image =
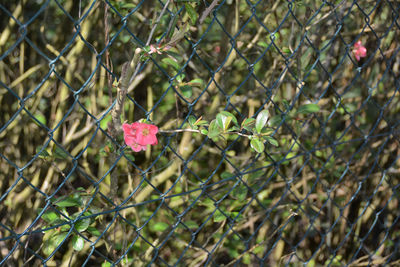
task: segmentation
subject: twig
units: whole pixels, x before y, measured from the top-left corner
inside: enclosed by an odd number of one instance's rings
[[[121,131],[121,114],[123,110],[125,98],[128,90],[129,86],[132,82],[138,73],[141,67],[140,58],[141,48],[137,48],[133,57],[130,62],[126,62],[122,65],[122,69],[120,79],[117,88],[117,93],[116,102],[111,112],[112,121],[109,125],[110,134],[115,140]],[[116,197],[118,189],[118,179],[114,169],[110,176],[110,196],[112,200]],[[171,0],[168,0],[152,28],[146,43],[146,45],[149,45],[156,29],[158,24],[166,10]],[[115,156],[109,158],[113,162],[115,162],[117,156],[113,155]]]
[[[171,0],[168,0],[164,6],[161,12],[153,26],[151,30],[148,38],[146,42],[146,46],[150,45],[152,38],[159,23],[167,8],[170,3]],[[129,83],[131,83],[138,73],[141,67],[142,63],[138,63],[134,72],[129,81]]]
[[[121,77],[120,78],[119,85],[117,88],[117,99],[116,104],[111,112],[112,119],[112,123],[111,130],[114,138],[121,130],[121,118],[120,118],[123,108],[125,97],[130,84],[135,77],[138,73],[140,69],[141,63],[139,63],[139,55],[142,50],[143,49],[137,48],[134,55],[133,59],[129,62],[125,62],[122,67]],[[166,10],[171,0],[168,0],[152,28],[146,43],[146,45],[149,45],[156,29],[158,24]]]
[[[207,17],[212,11],[217,4],[218,4],[218,0],[214,0],[206,10],[204,11],[199,20],[199,23],[202,24]]]
[[[176,129],[174,130],[159,130],[160,133],[173,133],[188,132],[201,133],[201,131],[200,130],[192,129]],[[249,135],[238,132],[225,132],[222,134],[235,134],[244,137],[250,137],[253,135]]]
[[[109,44],[109,14],[108,12],[109,6],[106,2],[105,4],[104,17],[104,22],[105,30],[104,28],[105,34],[105,46],[107,47]],[[112,76],[108,71],[106,72],[108,83],[108,88],[109,100],[109,104],[112,105]],[[109,49],[108,48],[105,52],[106,66],[112,73],[113,71],[113,69],[111,64],[110,63],[111,60],[110,59]]]
[[[170,0],[168,0],[164,6],[159,16],[154,24],[152,28],[149,36],[146,43],[146,45],[147,47],[150,43],[156,29],[161,19],[161,18],[165,12],[167,8],[170,3]]]
[[[172,133],[187,132],[191,132],[200,133],[200,131],[199,130],[191,129],[178,129],[174,130],[159,130],[160,133]]]
[[[110,127],[111,136],[115,139],[117,136],[120,130],[121,126],[121,118],[120,118],[123,108],[124,101],[126,96],[126,87],[123,86],[123,84],[127,84],[125,82],[128,76],[129,68],[129,62],[126,62],[122,67],[122,71],[120,81],[121,85],[117,87],[117,92],[116,103],[111,112],[112,120]]]

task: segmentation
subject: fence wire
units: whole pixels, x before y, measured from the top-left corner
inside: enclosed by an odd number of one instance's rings
[[[0,265],[13,266],[113,266],[118,265],[137,266],[400,266],[400,189],[400,55],[400,4],[396,1],[252,1],[248,0],[222,1],[114,1],[22,0],[18,1],[1,1],[0,70],[0,204]],[[241,121],[267,109],[276,122],[270,135],[279,143],[273,146],[266,141],[264,153],[251,152],[249,140],[241,136],[231,136],[216,142],[201,134],[181,131],[160,132],[158,145],[136,154],[124,144],[122,135],[111,131],[112,111],[118,103],[116,81],[120,79],[122,64],[133,57],[136,49],[150,49],[150,43],[157,51],[142,53],[123,105],[123,119],[130,122],[145,118],[162,129],[186,129],[190,116],[211,120],[221,111],[229,111]],[[307,103],[318,104],[319,112],[302,113],[299,109]],[[366,49],[366,56],[355,57],[358,40]]]

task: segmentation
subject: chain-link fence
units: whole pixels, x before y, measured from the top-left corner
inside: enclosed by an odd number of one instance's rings
[[[400,4],[396,1],[343,1],[157,0],[76,0],[0,0],[0,111],[0,263],[9,266],[294,266],[400,266],[400,189],[400,41]],[[136,153],[124,143],[121,122],[131,123],[143,119],[159,127],[158,144]],[[267,116],[255,134],[247,125],[263,114]]]

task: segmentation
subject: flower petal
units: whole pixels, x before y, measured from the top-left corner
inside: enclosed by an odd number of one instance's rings
[[[150,130],[150,134],[154,135],[158,133],[158,127],[154,125],[150,125],[148,126],[149,128],[148,129]]]
[[[124,123],[122,126],[124,133],[126,132],[130,132],[131,130],[131,125]]]
[[[137,143],[136,141],[136,137],[131,135],[124,135],[124,139],[125,143],[129,146],[133,146],[132,145]]]
[[[360,40],[354,44],[353,54],[357,61],[361,61],[359,60],[363,57],[366,57],[367,53],[367,49],[363,46]]]
[[[136,143],[134,143],[134,144],[130,146],[134,152],[140,152],[142,149],[143,151],[146,150],[146,146],[142,146]]]
[[[146,150],[147,145],[153,145],[158,144],[158,141],[156,135],[158,132],[158,127],[154,125],[139,122],[135,122],[130,125],[128,124],[123,124],[122,126],[124,133],[124,139],[126,144],[131,147],[133,151],[138,152],[142,150]]]

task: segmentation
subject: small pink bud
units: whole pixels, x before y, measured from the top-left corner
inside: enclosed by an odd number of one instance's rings
[[[157,53],[158,54],[163,54],[159,51],[160,50],[152,45],[150,45],[150,50],[149,54]]]
[[[354,45],[353,53],[357,61],[360,61],[361,58],[366,57],[367,49],[362,45],[361,41],[357,41]]]

